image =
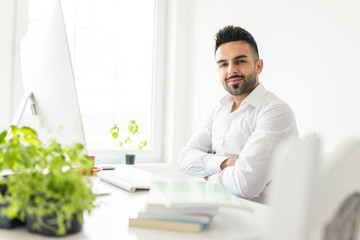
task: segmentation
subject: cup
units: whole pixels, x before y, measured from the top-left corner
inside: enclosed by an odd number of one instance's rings
[[[94,175],[98,172],[99,172],[103,169],[102,168],[96,167],[94,166],[95,162],[95,156],[88,156],[92,159],[93,163],[91,171],[91,174]]]

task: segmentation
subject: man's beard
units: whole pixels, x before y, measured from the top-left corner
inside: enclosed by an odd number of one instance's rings
[[[225,82],[222,83],[225,90],[229,92],[231,95],[235,95],[235,96],[244,94],[248,92],[253,89],[256,83],[256,73],[255,71],[249,75],[245,76],[246,75],[234,75],[230,77],[225,79]],[[228,80],[230,80],[234,78],[240,78],[243,80],[239,83],[230,85],[229,87],[228,83]]]

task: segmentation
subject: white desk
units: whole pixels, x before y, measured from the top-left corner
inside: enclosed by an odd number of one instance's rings
[[[160,240],[183,239],[181,240],[204,239],[208,240],[215,239],[239,239],[256,240],[254,237],[263,236],[268,232],[268,220],[270,213],[270,208],[261,204],[249,201],[249,204],[256,210],[252,213],[243,211],[226,208],[221,208],[219,214],[215,216],[212,222],[206,230],[198,234],[149,229],[128,227],[128,217],[135,217],[147,199],[148,191],[139,191],[134,193],[130,193],[109,184],[95,177],[94,184],[101,189],[109,190],[112,194],[104,196],[100,196],[96,201],[97,207],[90,216],[85,215],[83,229],[78,233],[60,239],[75,240],[85,239],[98,240],[109,240],[113,239],[130,240],[145,240],[149,239]],[[55,239],[52,237],[45,237],[27,232],[26,227],[22,227],[9,230],[0,229],[0,240],[16,240]]]

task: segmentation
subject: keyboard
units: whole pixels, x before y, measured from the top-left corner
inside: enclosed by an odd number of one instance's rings
[[[150,189],[151,185],[151,179],[148,173],[142,170],[134,168],[126,167],[122,167],[115,170],[104,170],[97,173],[97,176],[104,181],[123,189],[130,192],[134,192],[139,189]]]

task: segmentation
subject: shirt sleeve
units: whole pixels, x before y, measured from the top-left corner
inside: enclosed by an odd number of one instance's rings
[[[289,106],[284,104],[265,109],[259,116],[255,130],[247,141],[234,166],[230,166],[208,178],[208,180],[219,184],[230,191],[234,194],[242,198],[251,199],[259,196],[271,179],[271,175],[269,172],[271,165],[271,161],[273,153],[277,145],[282,141],[292,137],[297,137],[297,130],[295,118]]]
[[[211,135],[213,114],[216,110],[216,108],[208,118],[204,125],[190,140],[180,153],[178,163],[178,169],[183,172],[195,177],[206,177],[215,173],[221,171],[220,166],[223,161],[229,157],[223,156],[219,156],[212,153]]]

